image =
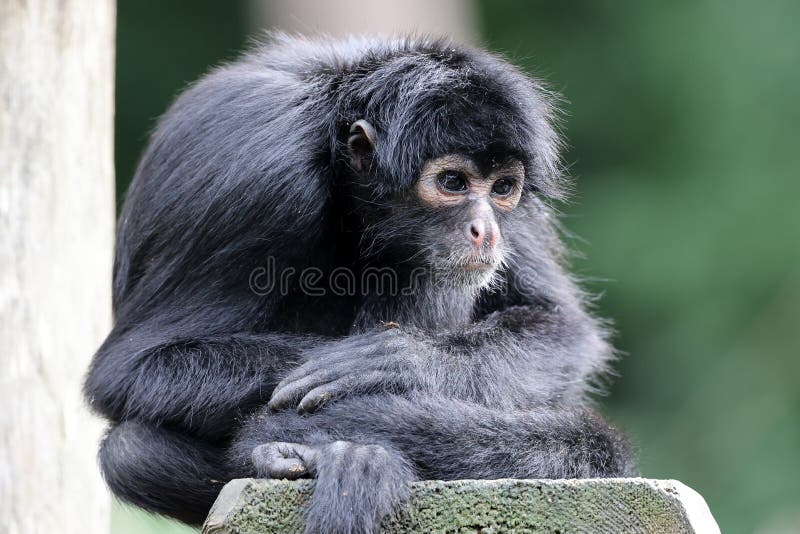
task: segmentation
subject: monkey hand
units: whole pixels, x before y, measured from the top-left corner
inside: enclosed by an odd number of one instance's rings
[[[258,477],[294,480],[298,478],[315,475],[318,452],[316,448],[301,444],[280,442],[271,442],[257,446],[253,451],[251,457]]]
[[[319,345],[302,353],[307,361],[292,371],[276,386],[268,405],[274,411],[296,406],[299,413],[312,413],[327,403],[343,397],[389,391],[400,394],[415,388],[422,381],[418,378],[424,351],[421,343],[395,328],[363,334]]]

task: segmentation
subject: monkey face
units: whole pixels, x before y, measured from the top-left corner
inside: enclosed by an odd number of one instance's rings
[[[428,161],[424,166],[414,187],[414,199],[428,210],[434,222],[423,225],[425,236],[422,241],[428,243],[428,260],[433,267],[461,284],[483,286],[491,281],[494,273],[504,262],[506,247],[501,228],[502,217],[512,211],[520,201],[525,174],[524,167],[520,161],[510,158],[482,169],[472,157],[459,154],[448,154]]]

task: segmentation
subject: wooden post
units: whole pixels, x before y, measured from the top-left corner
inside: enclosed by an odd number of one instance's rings
[[[64,532],[101,533],[108,532],[108,496],[101,481],[95,458],[101,424],[89,415],[81,397],[81,382],[91,356],[111,326],[110,285],[114,221],[113,168],[113,112],[115,3],[111,0],[0,0],[0,531],[12,533]]]
[[[430,481],[412,483],[410,500],[394,514],[385,518],[380,529],[383,534],[421,532],[569,532],[719,534],[719,529],[702,496],[677,480],[626,479],[518,480],[511,479],[489,480]],[[308,481],[238,479],[230,482],[223,488],[204,525],[203,534],[255,534],[263,532],[300,532],[304,529],[303,509],[312,494],[312,484]]]

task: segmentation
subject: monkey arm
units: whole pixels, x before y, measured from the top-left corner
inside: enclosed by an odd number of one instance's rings
[[[291,371],[275,389],[270,405],[275,410],[297,405],[299,412],[310,412],[335,399],[381,391],[400,393],[420,391],[511,409],[542,403],[582,401],[593,379],[603,371],[611,352],[600,330],[582,310],[519,304],[491,314],[482,320],[462,329],[435,334],[413,329],[402,328],[370,332],[315,346],[303,354],[306,363]]]
[[[614,353],[605,338],[605,333],[596,320],[579,307],[559,306],[548,304],[529,304],[512,306],[490,314],[480,321],[460,331],[448,332],[436,337],[434,342],[438,349],[457,361],[459,368],[467,368],[460,374],[443,374],[440,379],[446,382],[441,388],[446,391],[450,388],[471,388],[464,392],[475,391],[472,398],[490,406],[507,405],[518,407],[541,403],[581,403],[598,378],[607,370],[607,363]]]
[[[293,336],[242,334],[204,338],[145,341],[146,336],[135,332],[110,337],[96,354],[84,385],[85,394],[92,408],[113,421],[133,419],[176,426],[197,435],[209,437],[223,437],[231,432],[235,420],[266,400],[282,370],[296,364],[298,351],[310,344],[310,339]]]

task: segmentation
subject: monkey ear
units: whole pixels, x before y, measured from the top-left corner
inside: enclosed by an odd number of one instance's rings
[[[349,135],[347,143],[351,164],[356,171],[362,172],[369,168],[370,161],[377,142],[377,133],[375,129],[368,121],[362,119],[353,123],[349,131]]]

